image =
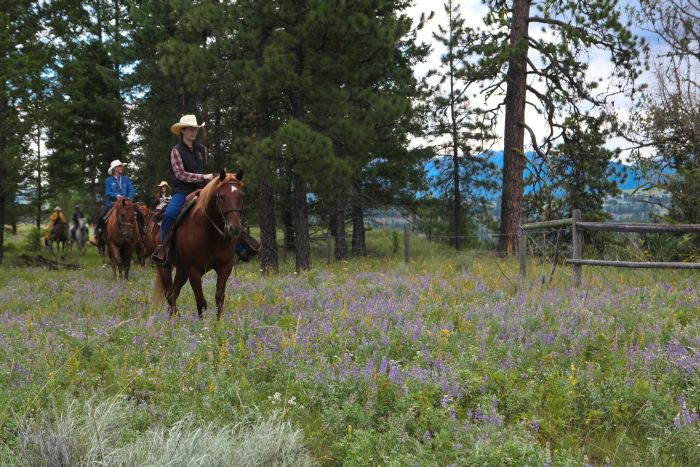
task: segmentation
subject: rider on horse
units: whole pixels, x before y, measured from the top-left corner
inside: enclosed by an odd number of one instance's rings
[[[156,265],[167,265],[171,260],[169,253],[173,234],[172,227],[185,202],[187,195],[202,187],[213,178],[213,174],[207,172],[207,148],[195,141],[198,129],[205,126],[205,122],[198,126],[195,115],[183,115],[179,121],[171,126],[171,133],[179,136],[179,141],[172,149],[170,153],[170,172],[172,180],[173,192],[163,216],[161,227],[161,240],[151,258]],[[260,243],[245,232],[241,234],[236,250],[238,255],[242,260],[246,261],[256,254],[260,247]],[[163,186],[167,182],[162,182],[159,186]]]
[[[105,186],[106,202],[98,214],[97,225],[97,230],[98,235],[104,231],[106,219],[105,218],[115,202],[119,199],[125,198],[133,201],[135,194],[135,190],[129,178],[123,174],[123,163],[118,160],[112,161],[108,170],[109,177],[106,179]]]
[[[81,210],[80,206],[76,205],[74,209],[75,209],[72,217],[72,224],[70,232],[70,239],[75,238],[76,231],[79,227],[80,223],[80,219],[84,219],[84,214]]]
[[[172,196],[172,190],[170,186],[167,181],[161,181],[158,186],[158,192],[155,196],[155,205],[156,207],[162,203],[167,203],[171,200]]]
[[[51,236],[51,235],[55,233],[56,226],[60,224],[65,224],[65,217],[60,206],[56,206],[50,217],[49,225],[44,239],[48,242]]]
[[[207,151],[205,147],[195,141],[198,129],[205,126],[205,122],[198,126],[195,115],[183,115],[179,121],[171,126],[171,133],[179,136],[179,142],[171,149],[169,166],[173,184],[173,195],[164,213],[161,228],[161,235],[160,242],[151,258],[153,262],[159,265],[167,265],[172,234],[171,228],[185,202],[187,195],[200,188],[213,178],[212,174],[207,172]]]

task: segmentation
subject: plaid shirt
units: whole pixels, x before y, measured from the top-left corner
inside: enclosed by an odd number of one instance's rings
[[[201,174],[185,171],[182,161],[181,155],[179,153],[176,148],[173,148],[170,155],[170,159],[171,165],[175,178],[183,182],[190,183],[208,182],[208,174]]]

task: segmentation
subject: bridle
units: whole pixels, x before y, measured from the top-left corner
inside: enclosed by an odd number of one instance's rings
[[[117,225],[120,235],[126,239],[130,239],[133,232],[133,227],[134,223],[124,221],[123,218],[126,217],[128,218],[128,215],[125,216],[120,210],[125,208],[123,206],[126,206],[126,209],[134,210],[131,207],[127,206],[123,203],[116,212],[117,220]],[[135,220],[136,214],[134,211],[133,214]]]
[[[228,232],[228,223],[226,219],[226,215],[233,212],[238,212],[242,218],[243,214],[243,210],[238,208],[230,208],[223,210],[221,200],[222,198],[219,191],[223,185],[227,185],[231,187],[231,191],[242,190],[240,186],[239,182],[227,182],[221,184],[217,190],[215,198],[215,204],[221,217],[221,221],[224,227],[223,231],[209,215],[205,208],[204,213],[211,224],[216,230],[220,236],[226,239],[232,240],[238,236],[232,236],[226,232]]]

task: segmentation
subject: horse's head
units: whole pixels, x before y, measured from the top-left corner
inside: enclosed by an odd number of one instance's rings
[[[224,223],[224,232],[229,239],[234,239],[240,235],[242,228],[241,219],[242,221],[243,199],[244,195],[242,182],[243,172],[240,171],[234,175],[228,174],[222,170],[218,179],[219,183],[216,196],[216,203],[223,219]]]
[[[201,209],[204,210],[213,203],[214,207],[211,212],[214,217],[220,217],[223,227],[222,232],[225,237],[232,240],[238,237],[242,230],[243,197],[244,197],[242,178],[243,178],[243,171],[233,174],[228,174],[222,170],[219,176],[213,179],[202,191],[200,195]]]
[[[114,205],[114,211],[120,236],[129,242],[134,234],[135,216],[134,205],[129,199],[123,198],[117,201]]]

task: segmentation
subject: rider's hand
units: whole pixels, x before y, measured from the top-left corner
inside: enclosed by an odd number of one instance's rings
[[[121,199],[125,198],[123,196],[118,194],[116,197],[116,199]]]

